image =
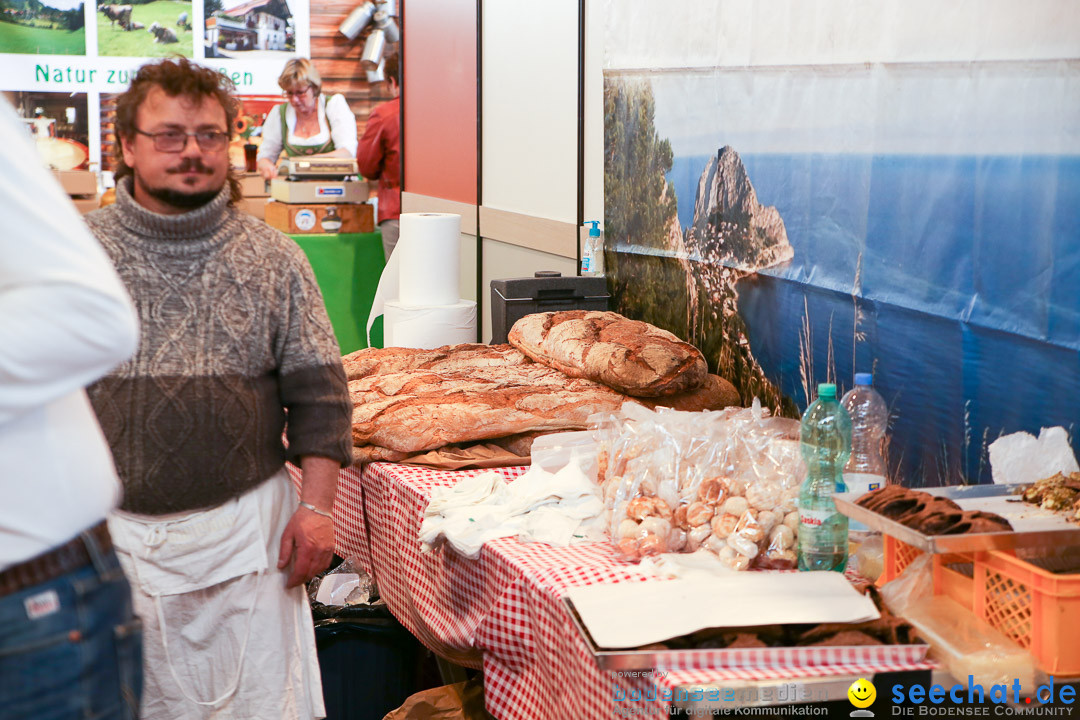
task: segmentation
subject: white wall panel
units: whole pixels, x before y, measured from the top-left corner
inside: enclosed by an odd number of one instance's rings
[[[573,223],[577,221],[577,164],[578,2],[574,0],[548,0],[539,4],[490,0],[483,4],[482,37],[482,204],[488,207]]]
[[[576,275],[576,260],[500,242],[485,237],[482,241],[482,253],[483,257],[481,289],[483,293],[482,342],[491,342],[491,320],[490,281],[496,279],[531,277],[538,270],[554,270],[566,276]]]
[[[477,269],[476,265],[477,247],[477,239],[475,235],[461,234],[461,241],[460,272],[459,278],[460,282],[460,299],[476,301],[476,285]],[[483,304],[487,302],[485,297]]]
[[[603,69],[605,22],[604,4],[599,2],[586,2],[585,75],[585,121],[584,125],[585,157],[584,221],[599,220],[602,228],[604,219],[603,162],[604,124],[603,91]]]

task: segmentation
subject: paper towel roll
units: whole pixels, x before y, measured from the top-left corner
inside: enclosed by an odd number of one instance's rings
[[[384,346],[430,349],[450,344],[473,343],[477,341],[476,330],[477,311],[475,301],[461,300],[453,304],[434,306],[409,305],[399,301],[387,301],[384,305]]]
[[[400,238],[392,256],[400,253],[399,264],[399,291],[397,299],[408,305],[448,306],[458,303],[460,296],[459,280],[460,270],[460,215],[440,213],[403,213],[400,217]]]

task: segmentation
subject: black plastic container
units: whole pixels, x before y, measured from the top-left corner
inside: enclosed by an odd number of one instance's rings
[[[573,310],[607,310],[609,298],[606,278],[602,276],[596,277],[575,276],[565,277],[555,271],[538,271],[534,277],[491,280],[491,296],[492,344],[505,343],[510,329],[517,320],[526,315],[541,312]]]
[[[327,720],[379,720],[402,704],[410,695],[419,690],[420,673],[423,649],[419,642],[391,615],[384,605],[335,608],[336,613],[332,619],[321,615],[319,604],[314,604],[313,614]]]

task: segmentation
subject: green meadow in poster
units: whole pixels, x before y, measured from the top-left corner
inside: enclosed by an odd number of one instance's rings
[[[0,0],[0,53],[67,55],[84,55],[86,46],[84,9],[82,0]]]

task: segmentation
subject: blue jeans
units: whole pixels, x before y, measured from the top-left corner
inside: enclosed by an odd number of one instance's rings
[[[0,597],[0,720],[130,720],[137,717],[142,688],[142,624],[133,613],[130,588],[114,552],[102,553],[91,537],[87,543],[93,563],[48,582]]]

